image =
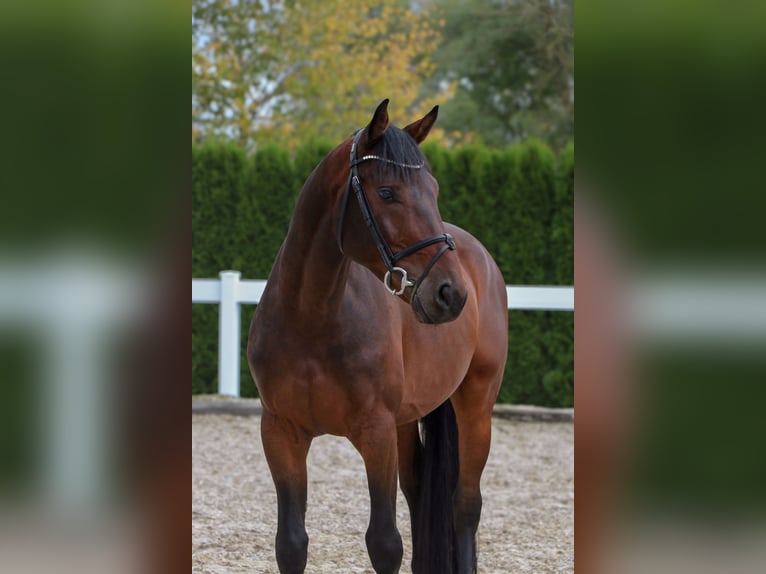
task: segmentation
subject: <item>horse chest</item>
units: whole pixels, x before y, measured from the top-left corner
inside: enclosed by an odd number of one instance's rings
[[[337,422],[353,420],[355,413],[361,413],[373,408],[377,402],[389,402],[396,399],[397,389],[390,385],[390,373],[396,369],[397,362],[392,360],[390,346],[381,341],[366,342],[350,329],[320,337],[303,333],[298,328],[284,333],[273,333],[268,342],[264,342],[250,354],[255,378],[263,404],[275,414],[288,418],[318,433],[344,434],[344,430]]]

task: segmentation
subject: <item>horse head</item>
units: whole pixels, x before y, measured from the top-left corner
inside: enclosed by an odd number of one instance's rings
[[[423,117],[401,129],[389,124],[387,98],[376,109],[369,124],[354,134],[350,144],[348,181],[339,200],[338,213],[338,244],[343,254],[367,268],[382,280],[390,293],[409,302],[419,322],[434,324],[448,322],[458,317],[466,301],[467,288],[461,264],[454,252],[458,247],[445,229],[437,203],[439,188],[419,147],[428,135],[437,118],[438,105]],[[355,195],[357,201],[349,202],[350,195]]]

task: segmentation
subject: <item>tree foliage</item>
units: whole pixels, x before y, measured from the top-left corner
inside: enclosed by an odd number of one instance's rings
[[[349,121],[361,126],[366,123],[368,111],[389,96],[403,115],[420,113],[445,95],[446,84],[425,100],[420,93],[421,81],[435,72],[431,56],[439,41],[439,28],[442,23],[434,9],[411,10],[408,3],[373,0],[324,0],[320,2],[299,2],[292,0],[192,0],[192,141],[211,136],[222,136],[248,146],[266,140],[293,150],[311,135],[327,136],[334,140],[347,135]]]
[[[446,21],[440,46],[433,56],[437,70],[426,89],[435,90],[446,81],[457,85],[454,95],[441,120],[444,131],[461,133],[457,140],[470,141],[477,138],[489,145],[500,146],[520,141],[529,137],[537,137],[559,148],[574,136],[574,48],[572,0],[432,0],[431,5],[443,7]]]

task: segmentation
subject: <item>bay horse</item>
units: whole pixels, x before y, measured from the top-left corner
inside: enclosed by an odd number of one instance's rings
[[[501,383],[507,352],[507,307],[505,283],[495,262],[478,240],[465,231],[442,221],[437,205],[438,186],[418,145],[425,139],[437,119],[438,107],[403,129],[389,125],[387,98],[377,107],[369,124],[330,152],[307,179],[297,200],[289,228],[248,331],[248,362],[262,401],[261,436],[279,502],[275,557],[281,574],[303,573],[307,563],[308,537],[305,527],[307,496],[307,454],[313,438],[324,433],[347,437],[364,459],[370,498],[370,519],[365,538],[372,566],[377,574],[398,573],[403,557],[402,539],[396,525],[397,476],[410,510],[413,541],[412,573],[475,573],[477,561],[476,536],[482,504],[480,478],[489,453],[492,409]]]

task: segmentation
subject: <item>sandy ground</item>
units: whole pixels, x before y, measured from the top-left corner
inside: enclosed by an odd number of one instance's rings
[[[574,573],[573,452],[573,424],[557,422],[520,422],[494,418],[492,451],[482,479],[484,506],[479,532],[479,573]],[[260,442],[258,416],[192,414],[193,471],[192,530],[193,573],[277,573],[273,546],[276,529],[276,497]],[[373,573],[363,540],[368,521],[369,501],[362,459],[346,439],[327,436],[314,439],[309,456],[309,493],[306,522],[310,540],[307,573]],[[401,574],[410,574],[409,561],[411,557],[409,514],[401,492],[398,504],[398,525],[406,547]]]

